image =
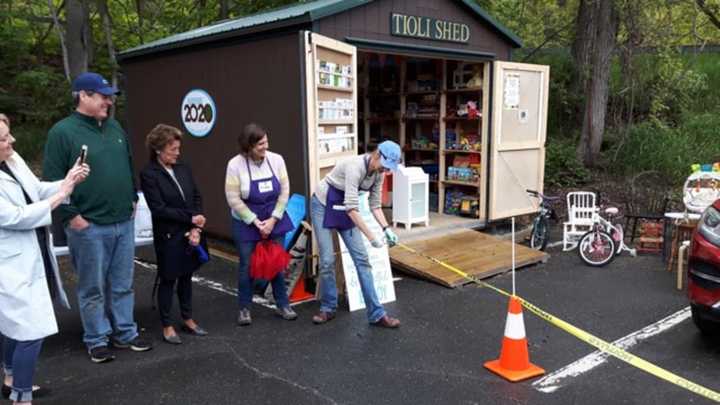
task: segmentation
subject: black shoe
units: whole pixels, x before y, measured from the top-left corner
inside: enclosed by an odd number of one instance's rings
[[[185,324],[181,325],[181,330],[192,335],[199,336],[207,336],[209,333],[198,325],[197,324],[195,328],[191,328]]]
[[[90,360],[95,363],[103,363],[111,361],[115,359],[115,357],[109,350],[106,346],[101,346],[90,349],[89,352]]]
[[[42,387],[34,386],[32,391],[33,399],[37,398],[41,398],[49,396],[50,390]],[[12,389],[9,385],[2,384],[1,394],[4,399],[9,399],[10,395],[11,395]]]
[[[152,349],[152,344],[144,340],[137,336],[136,338],[127,343],[123,343],[115,341],[112,342],[113,346],[117,348],[124,349],[129,349],[136,352],[143,352],[148,351]]]

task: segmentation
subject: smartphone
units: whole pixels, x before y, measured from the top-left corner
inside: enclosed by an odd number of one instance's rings
[[[84,164],[86,163],[87,155],[88,148],[87,145],[82,145],[80,155],[80,164]]]

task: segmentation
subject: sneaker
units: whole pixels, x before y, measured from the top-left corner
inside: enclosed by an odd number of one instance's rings
[[[250,310],[246,308],[244,308],[239,310],[237,321],[240,326],[246,326],[251,324],[252,320]]]
[[[276,308],[276,314],[280,316],[285,320],[293,320],[297,319],[298,316],[296,312],[290,307],[286,307],[282,308]]]
[[[123,343],[115,341],[112,342],[113,346],[117,348],[124,349],[129,349],[136,352],[143,352],[148,351],[152,349],[152,344],[144,340],[137,336],[136,338],[127,343]]]
[[[313,323],[318,324],[322,324],[326,323],[335,318],[335,312],[331,312],[321,311],[318,314],[314,315],[312,319]]]
[[[115,359],[115,357],[110,351],[107,346],[101,346],[90,349],[89,352],[90,360],[94,363],[102,363],[109,362]]]
[[[372,323],[370,325],[386,328],[392,328],[390,329],[398,328],[400,325],[400,321],[387,315],[385,315],[377,321]]]

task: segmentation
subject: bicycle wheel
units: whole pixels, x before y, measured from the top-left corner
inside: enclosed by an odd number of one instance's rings
[[[548,243],[548,220],[543,216],[538,216],[534,221],[530,241],[530,247],[537,250],[544,251]]]
[[[594,267],[601,267],[611,262],[615,256],[615,242],[610,234],[602,230],[591,230],[582,236],[578,244],[578,253],[581,259],[587,264]]]

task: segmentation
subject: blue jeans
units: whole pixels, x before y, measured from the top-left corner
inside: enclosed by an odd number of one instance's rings
[[[238,255],[239,262],[238,267],[238,300],[240,309],[249,309],[252,301],[253,289],[253,280],[250,276],[249,265],[251,256],[258,241],[241,241],[239,233],[240,227],[240,221],[232,217],[232,224],[233,236]],[[289,301],[284,278],[284,272],[280,271],[271,281],[272,289],[276,304],[278,308],[284,308],[289,307]],[[272,240],[282,246],[284,241],[284,235]]]
[[[319,249],[320,307],[320,311],[331,312],[336,311],[338,301],[335,274],[335,257],[332,230],[323,227],[325,208],[319,200],[313,195],[311,203],[311,213],[314,233]],[[369,262],[367,251],[364,245],[361,232],[356,227],[346,230],[338,231],[350,254],[356,269],[364,301],[366,306],[367,318],[372,323],[376,322],[385,315],[385,310],[378,300],[373,280],[372,269]]]
[[[32,385],[35,366],[43,343],[43,339],[28,341],[17,341],[0,335],[0,341],[1,351],[0,359],[2,362],[5,375],[13,377],[12,391],[10,396],[10,400],[19,402],[32,401]]]
[[[67,240],[74,268],[78,275],[78,284],[77,291],[81,318],[84,330],[83,340],[89,349],[108,345],[108,335],[120,343],[128,343],[138,336],[136,324],[133,317],[134,301],[133,283],[134,263],[134,220],[107,225],[91,224],[80,232],[66,227]]]

